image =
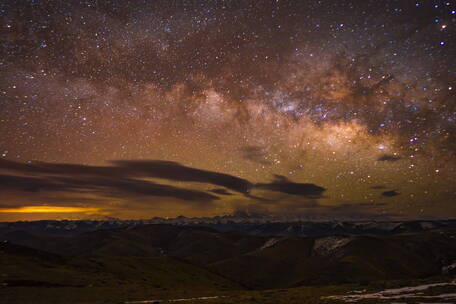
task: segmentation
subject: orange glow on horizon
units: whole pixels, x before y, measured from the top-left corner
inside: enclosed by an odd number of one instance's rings
[[[76,207],[49,206],[24,206],[24,207],[0,209],[0,213],[77,213],[94,214],[96,213],[101,215],[100,208]]]

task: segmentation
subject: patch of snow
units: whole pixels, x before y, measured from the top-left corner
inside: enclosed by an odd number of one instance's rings
[[[260,249],[261,250],[271,247],[278,243],[281,239],[282,238],[272,238],[268,240],[265,243]]]
[[[452,264],[442,267],[442,274],[448,274],[455,270],[456,270],[456,262],[452,263]]]
[[[452,299],[456,299],[456,293],[443,294],[432,296],[427,296],[423,295],[422,291],[426,290],[432,287],[441,286],[447,286],[449,285],[456,286],[456,280],[448,283],[440,283],[428,284],[416,286],[399,288],[391,289],[387,289],[376,293],[364,294],[355,294],[343,295],[329,296],[324,298],[331,299],[341,300],[348,303],[352,303],[367,299],[380,299],[384,300],[414,298],[437,299],[442,299],[447,300]]]
[[[76,223],[74,222],[72,222],[68,224],[64,227],[64,229],[69,230],[73,230],[77,228],[78,227]]]
[[[54,225],[49,223],[49,224],[46,225],[45,230],[50,229],[55,229],[60,228],[56,225]]]
[[[375,229],[385,231],[392,231],[402,225],[402,223],[392,222],[372,222],[368,223],[365,223],[364,227],[361,227],[365,230],[371,229]]]
[[[430,222],[420,222],[420,226],[425,230],[427,230],[432,229],[438,227],[434,224],[436,223]]]
[[[352,239],[350,237],[340,236],[332,236],[328,237],[325,237],[317,239],[316,239],[314,244],[313,249],[317,254],[322,255],[327,255],[331,253],[338,248],[342,247],[349,243]]]
[[[128,304],[142,304],[153,303],[170,302],[179,302],[186,301],[203,300],[207,300],[221,298],[224,296],[208,296],[206,297],[201,297],[189,298],[173,299],[163,300],[165,299],[156,300],[152,300],[134,301],[130,301],[124,303]]]

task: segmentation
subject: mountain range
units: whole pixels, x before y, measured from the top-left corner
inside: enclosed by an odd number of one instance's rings
[[[59,235],[61,234],[70,235],[100,230],[106,230],[139,226],[151,224],[168,224],[180,226],[202,226],[212,228],[218,231],[235,231],[247,233],[253,235],[309,236],[322,236],[340,233],[353,234],[394,234],[408,232],[417,232],[441,228],[456,228],[456,220],[452,219],[444,220],[385,221],[370,221],[366,220],[360,221],[310,221],[292,217],[274,217],[258,214],[250,214],[243,212],[238,212],[233,215],[197,218],[189,218],[182,216],[169,219],[156,217],[151,219],[137,220],[123,220],[112,218],[100,220],[52,220],[9,222],[0,222],[0,238],[3,234],[16,231],[20,231]]]
[[[95,299],[113,299],[131,300],[152,297],[176,297],[190,295],[223,295],[242,290],[258,290],[292,288],[302,286],[324,286],[344,284],[367,284],[380,281],[421,279],[438,276],[452,275],[456,261],[456,229],[453,221],[342,223],[331,222],[317,223],[216,223],[226,228],[218,230],[204,225],[188,224],[142,224],[130,221],[39,221],[29,222],[3,223],[0,228],[0,294],[7,303],[27,303],[42,303],[36,300],[37,294],[47,294],[45,303],[93,303]],[[239,230],[229,230],[234,224]]]

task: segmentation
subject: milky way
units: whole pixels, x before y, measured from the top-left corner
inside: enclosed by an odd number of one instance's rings
[[[456,158],[456,3],[448,1],[142,1],[1,1],[0,90],[0,175],[1,185],[0,219],[71,217],[106,215],[127,218],[142,218],[156,216],[205,216],[226,214],[242,208],[261,212],[301,214],[310,218],[427,218],[456,216],[455,162]],[[92,213],[52,213],[14,212],[22,207],[43,206],[86,208]]]

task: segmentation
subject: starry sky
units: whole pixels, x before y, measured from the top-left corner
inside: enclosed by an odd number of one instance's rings
[[[313,219],[447,218],[456,216],[456,59],[456,1],[393,0],[339,1],[150,0],[142,1],[125,0],[79,1],[2,0],[0,6],[0,220],[100,217],[135,218],[224,215],[240,210],[281,215],[291,214]]]

